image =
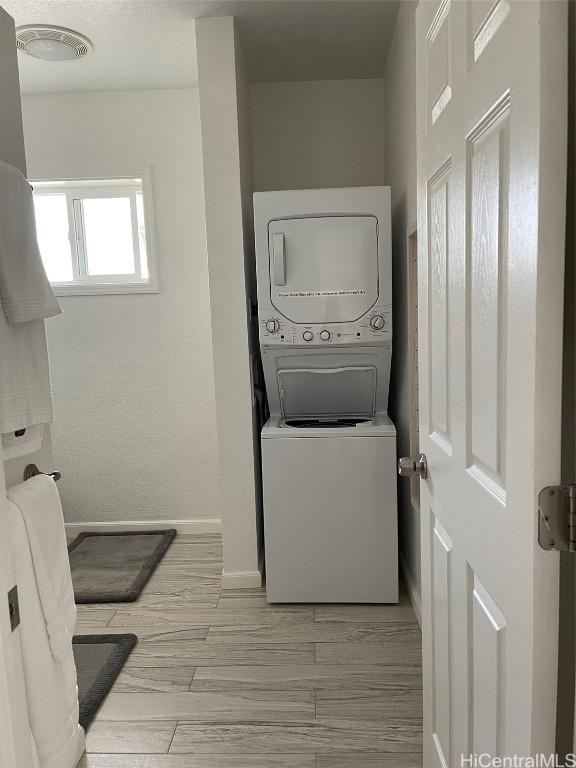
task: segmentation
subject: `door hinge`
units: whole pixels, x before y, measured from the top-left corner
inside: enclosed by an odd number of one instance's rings
[[[576,552],[576,484],[561,486],[549,486],[542,489],[539,495],[539,533],[538,537],[540,546],[546,550],[567,551]]]

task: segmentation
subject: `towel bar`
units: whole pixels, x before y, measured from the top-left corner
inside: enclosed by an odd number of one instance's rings
[[[47,473],[45,472],[41,472],[38,467],[34,464],[28,464],[24,470],[23,479],[25,481],[35,476],[40,475],[46,475],[51,477],[54,481],[58,481],[61,477],[61,473],[57,471]]]

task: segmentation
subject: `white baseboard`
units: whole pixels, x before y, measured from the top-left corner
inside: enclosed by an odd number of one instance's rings
[[[222,589],[241,589],[258,588],[262,586],[262,577],[260,571],[250,571],[228,572],[222,571]]]
[[[173,528],[181,534],[212,534],[221,533],[222,529],[221,519],[199,519],[195,520],[184,520],[116,521],[70,522],[65,523],[67,535],[76,535],[82,531],[93,532],[113,532],[119,530],[147,530]]]
[[[415,583],[411,572],[402,553],[400,551],[399,558],[403,577],[408,593],[409,598],[418,622],[422,629],[422,620],[421,597]]]

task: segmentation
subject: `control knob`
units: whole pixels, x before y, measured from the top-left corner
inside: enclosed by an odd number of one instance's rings
[[[370,325],[372,329],[377,330],[382,330],[385,324],[385,318],[381,315],[373,315],[370,320]]]
[[[266,330],[271,333],[277,333],[280,327],[280,323],[278,319],[271,319],[266,322]]]
[[[303,339],[307,342],[309,342],[313,340],[314,336],[313,332],[309,330],[307,330],[303,332]]]
[[[330,339],[331,335],[329,331],[325,329],[320,332],[320,338],[324,341],[326,341]]]

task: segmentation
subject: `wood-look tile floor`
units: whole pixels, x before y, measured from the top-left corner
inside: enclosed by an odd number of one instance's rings
[[[222,553],[220,536],[178,536],[137,603],[79,606],[77,633],[135,632],[140,641],[87,734],[87,753],[79,768],[417,768],[422,765],[422,695],[420,631],[405,592],[398,606],[269,606],[263,590],[221,590]]]

